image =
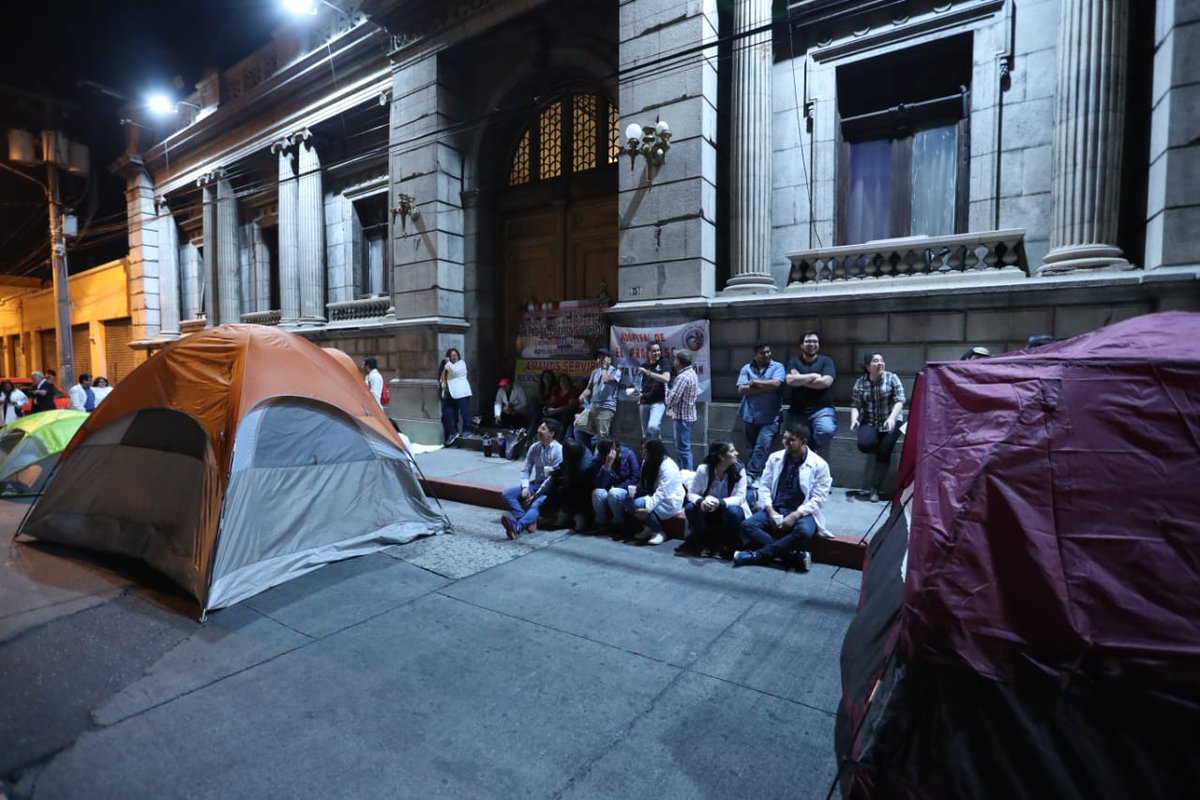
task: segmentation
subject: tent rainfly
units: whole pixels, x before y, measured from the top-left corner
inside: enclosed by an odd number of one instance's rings
[[[40,494],[61,454],[88,416],[84,411],[57,409],[27,415],[14,421],[0,429],[0,496],[25,496]]]
[[[222,325],[173,342],[129,375],[89,418],[61,458],[55,474],[19,532],[36,539],[133,557],[163,573],[198,601],[201,613],[227,606],[332,562],[447,530],[446,519],[433,510],[415,475],[413,461],[361,378],[316,345],[295,334],[262,325]]]
[[[1194,796],[1200,784],[1200,760],[1191,734],[1200,722],[1200,390],[1200,314],[1174,312],[1142,316],[1044,347],[972,361],[928,364],[918,379],[891,519],[869,544],[858,611],[846,634],[841,658],[843,695],[835,736],[843,795],[854,798],[1158,798]]]

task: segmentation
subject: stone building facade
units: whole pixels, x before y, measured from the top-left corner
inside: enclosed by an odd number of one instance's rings
[[[196,327],[238,320],[282,325],[358,357],[375,354],[392,383],[390,412],[418,442],[439,440],[435,367],[447,346],[463,349],[478,396],[511,368],[518,309],[524,304],[610,295],[613,324],[665,324],[705,318],[711,323],[714,401],[705,413],[707,437],[731,435],[736,374],[757,341],[770,341],[781,360],[797,354],[802,331],[816,327],[841,373],[834,392],[843,404],[862,355],[881,350],[907,385],[926,360],[956,358],[971,345],[1013,350],[1033,334],[1072,335],[1133,315],[1166,309],[1200,309],[1200,249],[1191,233],[1200,223],[1200,146],[1194,135],[1200,99],[1200,3],[1193,0],[844,0],[448,0],[336,0],[342,9],[281,30],[271,44],[231,69],[205,77],[171,129],[149,137],[135,127],[123,168],[128,184],[132,318],[140,340],[150,348]],[[641,125],[646,152],[630,156],[629,123]]]

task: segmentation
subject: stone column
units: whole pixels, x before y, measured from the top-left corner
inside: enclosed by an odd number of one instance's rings
[[[160,198],[157,207],[159,227],[159,278],[160,336],[177,338],[180,334],[180,285],[179,242],[177,225],[165,198]]]
[[[255,220],[251,225],[254,302],[253,310],[257,312],[264,312],[271,311],[271,288],[270,283],[271,275],[269,250],[263,238],[261,220]]]
[[[1054,136],[1052,145],[1053,201],[1050,247],[1038,274],[1052,274],[1084,269],[1132,269],[1116,245],[1119,210],[1128,33],[1128,0],[1061,0],[1058,44]]]
[[[325,230],[324,203],[320,162],[310,133],[306,131],[298,137],[298,231],[300,314],[301,323],[323,324],[325,320]]]
[[[241,323],[241,302],[238,210],[236,197],[228,179],[223,177],[218,180],[216,189],[217,201],[217,276],[218,316],[220,324]]]
[[[198,318],[202,304],[202,266],[198,248],[195,242],[190,241],[183,245],[181,255],[181,295],[182,309],[181,318],[190,320]]]
[[[201,305],[206,315],[206,327],[213,327],[217,322],[217,302],[215,290],[217,283],[217,210],[215,180],[215,175],[207,175],[201,179],[203,202],[202,216],[203,248],[203,267],[201,273],[201,282],[198,295],[201,301]]]
[[[732,205],[731,210],[731,276],[726,286],[725,293],[767,293],[777,291],[771,273],[772,89],[771,80],[772,48],[770,28],[744,37],[745,32],[771,24],[771,0],[738,0],[735,7],[733,59],[731,168]]]
[[[295,325],[300,317],[299,256],[297,237],[298,223],[298,185],[294,170],[294,159],[290,141],[285,140],[272,144],[272,150],[278,153],[278,245],[281,324]]]

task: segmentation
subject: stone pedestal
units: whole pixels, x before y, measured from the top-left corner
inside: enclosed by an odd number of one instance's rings
[[[1052,274],[1084,269],[1132,269],[1116,245],[1119,212],[1128,32],[1128,0],[1061,0],[1058,44],[1053,157],[1053,212],[1049,248],[1038,274]]]

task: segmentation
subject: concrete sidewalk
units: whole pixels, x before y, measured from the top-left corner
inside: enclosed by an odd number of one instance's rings
[[[551,530],[505,540],[493,510],[446,503],[456,533],[419,540],[383,553],[333,564],[196,622],[185,599],[154,575],[124,562],[9,541],[25,507],[0,500],[0,779],[10,797],[398,797],[822,797],[834,778],[833,723],[840,690],[837,652],[858,600],[859,573],[818,565],[805,574],[673,556],[673,547],[645,548]],[[427,474],[470,475],[504,486],[520,467],[453,450],[418,457]],[[844,531],[863,526],[869,503],[838,513]]]

